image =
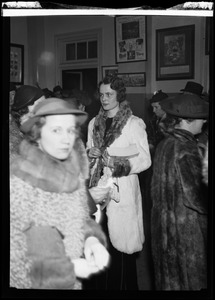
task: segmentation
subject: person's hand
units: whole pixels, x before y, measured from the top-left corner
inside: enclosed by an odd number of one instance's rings
[[[102,156],[103,161],[104,165],[105,166],[110,167],[108,168],[113,169],[114,167],[114,161],[115,161],[114,157],[109,156],[107,152],[108,151],[105,151]]]
[[[107,268],[110,258],[110,256],[108,252],[104,246],[100,243],[98,239],[92,236],[86,239],[84,247],[84,251],[85,257],[88,263],[93,266],[94,264],[101,272],[106,266]]]
[[[109,186],[103,187],[99,186],[91,187],[89,190],[90,194],[92,197],[95,203],[98,204],[102,203],[106,198],[108,198],[109,193],[111,189],[111,188],[110,184]]]
[[[101,153],[100,149],[96,147],[93,147],[89,149],[88,154],[89,158],[96,158],[100,157],[102,153]]]
[[[89,263],[86,259],[82,258],[78,258],[80,259],[73,259],[72,262],[74,265],[74,270],[76,277],[83,278],[87,278],[91,275],[95,273],[99,272],[99,268],[93,263]]]

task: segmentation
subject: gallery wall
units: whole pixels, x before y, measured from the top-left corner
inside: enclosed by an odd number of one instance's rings
[[[34,85],[37,81],[42,88],[48,87],[50,89],[60,82],[56,75],[56,66],[55,39],[56,35],[75,32],[82,32],[86,30],[96,29],[100,29],[102,33],[102,54],[100,58],[100,66],[105,65],[116,65],[115,54],[115,25],[113,16],[47,16],[43,17],[11,17],[11,43],[23,44],[25,48],[24,84],[32,84]],[[200,83],[205,87],[205,91],[208,91],[209,85],[209,56],[205,54],[205,17],[195,16],[197,17],[147,16],[146,36],[147,40],[147,60],[143,61],[124,63],[118,63],[118,73],[125,73],[146,72],[146,86],[142,87],[127,87],[128,98],[135,114],[147,118],[148,101],[154,92],[161,89],[170,95],[179,92],[185,85],[188,79],[168,80],[156,81],[156,30],[161,29],[189,25],[195,25],[195,36],[194,55],[195,69],[194,78],[189,79]],[[101,70],[99,70],[99,81],[101,78]]]

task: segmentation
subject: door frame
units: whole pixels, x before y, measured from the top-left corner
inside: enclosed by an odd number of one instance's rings
[[[102,77],[101,71],[102,51],[102,27],[97,29],[83,31],[79,31],[71,33],[56,35],[55,36],[55,51],[56,55],[55,64],[55,84],[57,85],[58,84],[62,86],[62,71],[67,70],[84,69],[97,68],[97,75],[98,81],[100,81]],[[63,51],[65,51],[65,46],[64,48],[65,43],[70,42],[68,43],[75,41],[73,40],[82,39],[93,38],[91,37],[96,38],[98,45],[98,55],[97,59],[79,60],[71,62],[66,62],[64,59]]]

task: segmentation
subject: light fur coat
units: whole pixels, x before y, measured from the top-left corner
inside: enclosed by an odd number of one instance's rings
[[[128,176],[117,178],[117,183],[119,187],[119,202],[111,200],[107,206],[108,229],[111,242],[116,249],[127,254],[131,254],[142,250],[144,239],[143,214],[142,209],[142,198],[139,184],[138,173],[139,173],[149,168],[151,164],[151,160],[146,131],[146,126],[143,120],[133,115],[128,120],[126,124],[122,130],[122,134],[114,140],[110,147],[117,147],[124,148],[136,143],[139,154],[136,156],[129,159],[131,170]],[[94,117],[90,122],[88,128],[88,133],[87,150],[94,146],[93,141],[93,130],[95,119]]]

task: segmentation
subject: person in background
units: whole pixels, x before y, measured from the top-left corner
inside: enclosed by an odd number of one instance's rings
[[[15,92],[16,94],[16,89],[17,89],[15,84],[14,83],[10,83],[10,87],[9,98],[9,106],[10,104],[9,108],[9,112],[11,112],[11,108],[14,102]]]
[[[46,88],[42,89],[42,90],[44,94],[45,98],[50,98],[54,96],[53,92],[48,89],[49,88]]]
[[[64,100],[69,101],[75,102],[76,107],[81,110],[87,112],[87,108],[92,102],[92,101],[87,92],[83,90],[74,89],[69,92],[68,92],[66,97],[64,97]],[[88,124],[90,120],[90,116],[88,113],[88,119],[81,127],[81,136],[85,146],[86,146],[87,136]]]
[[[54,87],[53,90],[53,97],[59,98],[62,99],[63,97],[63,93],[62,95],[63,90],[60,85],[58,85]]]
[[[190,81],[188,81],[184,89],[181,89],[182,93],[183,94],[187,94],[196,95],[200,97],[203,101],[209,101],[209,95],[203,92],[204,87],[200,84],[196,82]],[[204,157],[205,153],[206,146],[208,141],[208,122],[204,123],[201,133],[196,136],[196,137],[198,140],[198,144],[199,148],[202,158]]]
[[[203,86],[200,84],[192,81],[188,81],[183,89],[179,90],[182,91],[182,94],[187,94],[196,95],[200,97],[202,97]]]
[[[12,160],[18,153],[18,148],[20,143],[23,138],[23,134],[20,130],[21,123],[30,116],[35,105],[41,101],[43,101],[45,98],[43,93],[42,90],[36,87],[28,85],[23,85],[17,89],[14,98],[14,102],[12,106],[11,107],[11,115],[9,129],[9,133],[10,155],[10,160]]]
[[[153,157],[156,147],[163,138],[164,136],[164,132],[163,128],[164,128],[163,122],[166,116],[166,115],[165,111],[161,108],[161,103],[164,99],[168,98],[168,95],[160,90],[156,92],[155,92],[151,99],[150,98],[150,103],[154,114],[147,127],[147,133],[150,150],[150,152],[152,156]]]
[[[88,106],[92,103],[92,101],[87,92],[83,90],[82,91],[77,89],[73,89],[72,92],[72,93],[79,103],[79,109],[83,110],[84,112]]]
[[[200,133],[209,113],[209,105],[196,95],[186,94],[182,94],[172,99],[167,99],[162,102],[162,108],[167,114],[165,121],[167,130],[166,132],[167,136],[160,142],[156,149],[153,164],[153,173],[151,187],[151,195],[153,204],[151,218],[152,253],[154,265],[155,282],[156,290],[199,290],[207,288],[207,201],[202,192],[202,165],[195,136]]]
[[[142,208],[142,200],[138,178],[138,174],[151,166],[151,160],[147,138],[145,122],[136,116],[134,116],[126,99],[126,88],[121,78],[111,75],[106,77],[100,82],[98,87],[101,105],[98,115],[91,120],[88,127],[87,151],[90,163],[90,181],[89,186],[93,187],[97,186],[101,188],[111,185],[111,191],[105,201],[97,203],[100,213],[102,213],[102,217],[97,219],[106,233],[109,241],[109,250],[111,257],[110,266],[103,276],[95,278],[97,282],[96,289],[113,290],[138,290],[136,267],[136,256],[138,252],[142,250],[144,239],[144,234]]]
[[[79,146],[78,127],[86,121],[87,117],[86,113],[77,109],[71,104],[56,98],[50,98],[35,106],[31,116],[22,124],[21,129],[25,136],[20,145],[20,156],[11,164],[10,177],[10,287],[21,289],[82,289],[81,278],[87,278],[93,274],[102,271],[109,265],[109,254],[106,248],[106,238],[100,227],[90,216],[90,212],[87,200],[88,195],[85,181],[89,174],[87,154]]]

